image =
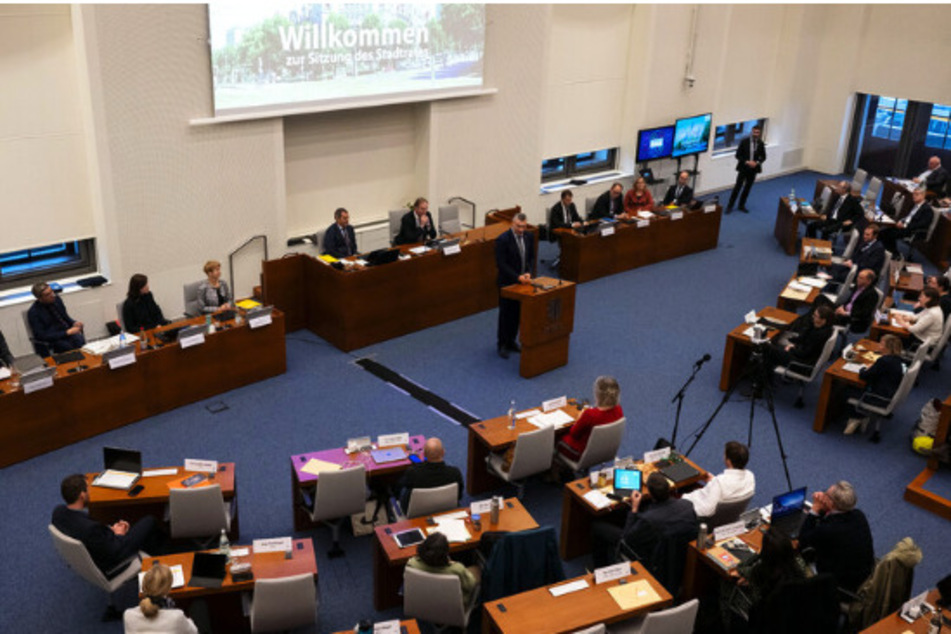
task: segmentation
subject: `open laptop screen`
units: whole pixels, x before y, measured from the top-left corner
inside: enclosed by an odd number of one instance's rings
[[[771,520],[774,521],[779,518],[801,512],[804,508],[806,496],[806,488],[804,487],[774,497],[771,514]]]
[[[104,470],[111,470],[128,472],[141,474],[142,470],[142,460],[140,451],[111,447],[104,447]]]

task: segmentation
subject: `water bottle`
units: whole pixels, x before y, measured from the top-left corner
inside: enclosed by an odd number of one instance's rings
[[[699,526],[697,541],[697,548],[701,550],[705,550],[707,542],[707,524],[702,522]]]
[[[932,618],[929,625],[928,634],[939,634],[941,630],[942,622],[942,617],[939,609]]]
[[[120,330],[119,341],[119,347],[121,348],[125,348],[127,344],[126,338],[126,334],[124,330],[122,330],[121,332]]]
[[[146,350],[150,348],[146,335],[144,328],[140,328],[139,336],[140,338],[140,350]]]
[[[215,326],[212,320],[211,315],[206,315],[206,320],[205,324],[206,328],[206,333],[210,335],[215,332]]]
[[[499,520],[500,510],[499,497],[493,497],[491,501],[490,514],[490,524],[494,525],[498,524]]]
[[[796,195],[794,187],[793,189],[792,187],[789,195],[789,199],[791,204],[795,204],[797,199],[796,200]]]
[[[515,401],[513,398],[510,402],[510,407],[508,411],[508,414],[510,422],[509,428],[514,430],[516,427],[516,410]]]
[[[231,551],[230,546],[230,542],[224,528],[221,531],[219,543],[219,553],[227,555],[230,560],[230,555]]]

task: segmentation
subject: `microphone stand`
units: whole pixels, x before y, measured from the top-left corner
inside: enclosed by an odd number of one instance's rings
[[[702,359],[696,363],[690,376],[671,401],[671,403],[676,401],[677,405],[674,425],[671,442],[672,447],[676,448],[676,442],[682,405],[685,395],[687,389],[693,381],[704,363],[710,358],[708,354],[706,359]]]

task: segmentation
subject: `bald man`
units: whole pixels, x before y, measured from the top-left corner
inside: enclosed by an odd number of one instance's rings
[[[927,169],[912,181],[920,185],[924,185],[925,189],[933,192],[939,196],[944,195],[949,179],[949,172],[942,166],[940,157],[936,156],[929,157]]]
[[[400,493],[400,502],[404,510],[408,508],[408,504],[411,491],[416,488],[433,488],[443,486],[454,482],[458,484],[458,499],[461,500],[464,485],[462,475],[458,468],[447,465],[444,461],[445,450],[440,439],[434,437],[428,439],[424,446],[425,462],[413,464],[405,471],[399,483]]]

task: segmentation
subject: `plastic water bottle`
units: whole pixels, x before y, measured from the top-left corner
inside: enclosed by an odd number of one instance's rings
[[[795,204],[796,202],[796,196],[795,189],[791,188],[789,199],[791,204]]]
[[[510,407],[508,413],[509,418],[510,422],[509,428],[514,430],[516,427],[516,410],[515,401],[513,398],[510,402]]]
[[[224,528],[221,531],[219,543],[219,553],[227,555],[230,559],[231,550],[230,545],[230,541]]]
[[[707,539],[707,523],[701,523],[699,527],[697,541],[697,548],[701,550],[706,549]]]
[[[207,335],[213,334],[215,331],[215,326],[212,320],[211,315],[206,315],[206,323],[205,321]]]
[[[127,344],[126,335],[125,331],[123,329],[121,332],[120,330],[119,341],[119,347],[121,348],[125,348]]]

